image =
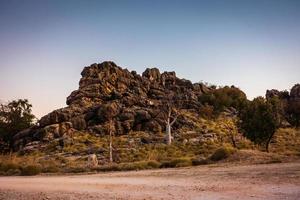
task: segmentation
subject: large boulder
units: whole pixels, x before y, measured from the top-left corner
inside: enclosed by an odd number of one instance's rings
[[[159,69],[155,68],[148,68],[143,72],[142,76],[148,78],[151,82],[156,81],[156,82],[160,82],[160,79],[161,75]]]
[[[119,114],[120,110],[120,105],[118,103],[114,102],[110,103],[108,103],[101,106],[99,108],[97,112],[98,119],[102,122],[104,122],[113,119]]]

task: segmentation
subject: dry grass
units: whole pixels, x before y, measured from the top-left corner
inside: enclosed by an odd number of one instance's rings
[[[292,156],[300,157],[300,129],[290,128],[281,128],[280,130],[279,128],[270,144],[270,151],[281,155]]]
[[[299,158],[300,154],[300,130],[289,128],[279,129],[271,143],[270,148],[270,153],[258,151],[259,147],[254,146],[251,142],[240,135],[232,121],[221,117],[213,120],[204,119],[192,113],[186,111],[183,116],[193,121],[195,129],[187,126],[173,132],[175,139],[172,145],[167,145],[163,143],[163,133],[155,135],[144,132],[131,132],[127,135],[121,136],[117,136],[113,138],[113,157],[115,164],[108,165],[109,155],[108,144],[109,146],[109,136],[97,137],[85,132],[77,132],[69,143],[62,149],[57,148],[58,144],[57,141],[50,142],[43,152],[37,151],[27,155],[20,156],[16,154],[0,156],[0,175],[17,175],[22,173],[22,169],[26,166],[35,166],[39,167],[42,173],[74,173],[91,171],[92,169],[87,168],[87,155],[93,153],[98,156],[100,167],[95,171],[128,170],[134,170],[164,167],[181,167],[195,165],[208,164],[214,162],[265,163],[280,162],[284,161],[286,156]],[[183,140],[200,137],[204,133],[216,134],[216,138],[204,142],[194,143],[184,143]],[[233,150],[231,137],[233,133],[236,140],[237,149]]]

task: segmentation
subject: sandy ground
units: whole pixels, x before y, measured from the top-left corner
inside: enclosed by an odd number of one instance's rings
[[[215,199],[229,200],[236,199],[270,199],[274,200],[281,199],[300,199],[300,162],[294,163],[285,163],[261,165],[248,165],[240,166],[226,165],[218,166],[214,165],[175,169],[148,170],[144,171],[124,172],[105,173],[89,175],[59,176],[48,176],[44,175],[32,177],[0,177],[0,200],[43,199],[57,199],[61,200],[74,199],[84,200],[105,199],[171,199],[189,199],[193,200],[200,199],[206,200]]]

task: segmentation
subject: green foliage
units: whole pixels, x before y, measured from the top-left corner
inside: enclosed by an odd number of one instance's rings
[[[161,165],[159,162],[155,161],[138,161],[140,162],[123,163],[117,164],[115,163],[109,164],[94,168],[94,170],[99,171],[127,171],[138,170],[151,169],[155,169],[160,167]]]
[[[211,162],[207,159],[203,158],[195,158],[190,161],[192,161],[192,165],[194,166],[203,165],[209,164]]]
[[[14,135],[20,131],[25,129],[28,128],[33,125],[34,116],[31,112],[32,105],[30,104],[29,103],[27,99],[18,99],[20,100],[16,100],[12,101],[5,105],[3,104],[0,105],[0,141],[1,143],[1,139],[4,143],[8,144],[9,148],[12,149],[13,137]]]
[[[267,101],[262,97],[256,97],[253,101],[249,102],[240,115],[241,122],[240,125],[243,131],[245,136],[257,144],[266,144],[266,149],[268,152],[268,146],[276,130],[280,124],[280,117],[279,111],[280,109],[277,101]]]
[[[192,162],[190,158],[186,158],[185,157],[181,158],[176,158],[169,161],[166,161],[162,162],[161,167],[163,168],[167,168],[182,167],[191,166],[192,164]]]
[[[226,108],[232,107],[238,110],[241,110],[244,106],[247,100],[245,93],[244,93],[239,89],[233,86],[230,87],[226,86],[211,91],[207,93],[202,95],[199,98],[199,100],[205,107],[201,109],[209,116],[211,115],[211,108],[206,106],[213,106],[214,114],[218,114],[224,110]]]
[[[15,170],[20,168],[20,166],[18,164],[10,162],[6,162],[8,163],[0,163],[0,171],[5,172],[6,172],[10,170]]]
[[[150,168],[159,168],[161,165],[162,164],[156,161],[148,161],[147,164]]]
[[[211,155],[210,159],[213,161],[218,161],[228,158],[231,154],[235,152],[235,149],[231,147],[225,147],[227,146],[223,147],[222,147],[218,149]]]
[[[71,167],[65,168],[65,171],[63,172],[68,173],[82,173],[90,171],[89,170],[89,168],[78,166],[73,166],[75,167]]]
[[[42,168],[42,172],[45,173],[56,173],[60,171],[60,169],[58,167],[54,166],[48,166],[44,168]]]
[[[29,166],[22,167],[21,170],[21,175],[24,176],[31,176],[36,175],[40,173],[41,173],[41,168],[39,166],[35,165],[27,165]]]
[[[292,101],[288,103],[286,110],[286,118],[289,123],[293,126],[298,127],[300,127],[300,102],[298,101]]]

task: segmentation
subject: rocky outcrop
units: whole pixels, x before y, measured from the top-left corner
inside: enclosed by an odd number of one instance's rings
[[[294,101],[299,101],[300,103],[300,84],[297,84],[293,86],[290,92],[290,99]]]
[[[296,84],[291,88],[290,92],[286,91],[287,90],[281,91],[275,89],[267,90],[266,93],[266,99],[269,99],[273,97],[278,97],[280,99],[295,101],[300,101],[300,84]]]
[[[270,99],[271,98],[276,97],[280,99],[285,99],[289,98],[289,92],[287,91],[279,91],[275,89],[270,89],[272,90],[267,90],[266,93],[266,99]]]
[[[108,134],[110,128],[114,129],[114,134],[119,135],[124,135],[131,131],[145,131],[154,134],[161,132],[165,129],[165,120],[166,114],[163,108],[172,95],[172,102],[173,106],[182,109],[198,109],[201,105],[198,100],[198,97],[212,89],[200,83],[193,84],[188,80],[176,78],[176,72],[165,72],[161,73],[157,68],[148,68],[140,75],[133,71],[131,72],[118,66],[112,62],[104,62],[100,64],[94,64],[84,68],[81,74],[82,76],[79,83],[79,88],[71,93],[67,98],[66,102],[68,106],[54,111],[41,118],[37,126],[19,133],[15,137],[15,147],[17,149],[33,141],[43,141],[45,142],[67,136],[71,136],[73,132],[77,130],[100,136]],[[185,124],[185,119],[179,119],[174,126],[175,130],[181,124]],[[112,123],[113,128],[106,124]]]
[[[268,100],[274,97],[278,98],[280,100],[281,104],[284,114],[284,116],[287,121],[283,121],[284,126],[288,126],[291,125],[299,127],[300,125],[300,84],[296,84],[291,88],[290,92],[286,91],[279,91],[274,89],[270,90],[267,90],[266,95],[266,99]]]

